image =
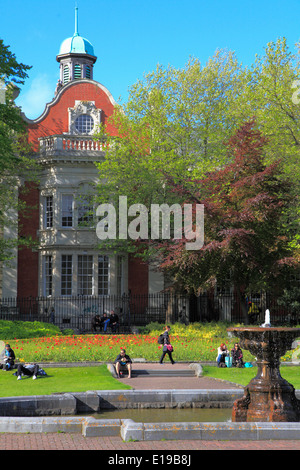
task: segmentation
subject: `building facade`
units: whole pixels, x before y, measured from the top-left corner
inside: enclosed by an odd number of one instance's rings
[[[118,254],[102,251],[96,233],[94,196],[101,177],[95,163],[106,157],[100,142],[95,140],[93,136],[100,124],[106,125],[108,117],[112,115],[116,103],[108,89],[95,80],[93,67],[97,59],[92,44],[78,33],[77,8],[75,14],[75,31],[73,36],[63,41],[56,58],[60,69],[60,76],[53,100],[45,106],[44,112],[37,119],[31,120],[24,116],[28,126],[28,136],[38,164],[39,183],[25,181],[19,195],[31,208],[28,216],[20,214],[20,236],[31,236],[37,243],[34,248],[25,248],[16,252],[15,260],[3,268],[2,291],[2,298],[19,297],[101,296],[121,295],[130,291],[134,294],[147,294],[161,291],[164,287],[163,277],[137,259],[129,258],[127,254]],[[108,125],[107,130],[114,136],[115,130]]]

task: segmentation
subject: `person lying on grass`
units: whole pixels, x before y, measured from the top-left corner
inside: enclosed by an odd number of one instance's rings
[[[19,364],[17,370],[17,380],[21,380],[22,379],[22,375],[31,376],[33,376],[32,377],[34,381],[37,377],[39,371],[39,367],[38,364],[28,364],[22,365],[24,364]]]
[[[120,373],[123,369],[124,370],[128,371],[128,378],[131,378],[132,362],[130,357],[126,354],[126,350],[125,349],[121,349],[120,353],[117,357],[114,363],[116,369],[117,377],[120,378]]]

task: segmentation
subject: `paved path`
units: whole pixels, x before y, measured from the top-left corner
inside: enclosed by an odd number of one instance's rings
[[[155,441],[125,442],[119,437],[92,437],[86,438],[79,434],[46,433],[48,434],[0,434],[0,444],[1,450],[88,450],[104,450],[109,451],[107,457],[115,455],[115,451],[120,451],[119,455],[125,455],[121,450],[134,455],[138,451],[149,451],[149,455],[164,452],[169,452],[174,454],[174,450],[189,453],[189,451],[208,450],[300,450],[300,441],[242,441],[238,442],[234,441],[204,441],[200,440],[168,441]],[[101,453],[101,459],[107,456]]]
[[[159,377],[135,375],[134,372],[135,369],[146,369],[152,371],[165,371],[166,373],[169,371],[184,370],[188,370],[192,372],[188,363],[176,363],[173,365],[167,360],[163,364],[155,363],[134,363],[133,366],[132,378],[128,379],[125,375],[120,381],[129,385],[133,388],[139,390],[178,389],[223,389],[244,388],[229,382],[206,377],[199,377],[193,376],[175,377],[173,376]]]
[[[139,455],[137,451],[144,451],[144,455],[151,459],[154,454],[170,452],[173,456],[176,452],[191,454],[191,467],[200,465],[194,451],[205,450],[300,450],[300,440],[278,441],[212,441],[194,440],[125,442],[119,437],[93,437],[85,438],[81,434],[61,433],[49,433],[45,434],[0,434],[0,450],[53,450],[57,451],[68,450],[88,450],[108,451],[100,455],[107,460],[118,453],[119,457]],[[203,377],[148,377],[135,376],[131,379],[123,378],[119,380],[130,385],[136,389],[206,389],[216,389],[241,388],[241,387],[225,381]],[[188,364],[177,363],[172,365],[166,361],[163,365],[155,364],[134,364],[133,368],[162,369],[170,370],[188,368]],[[139,468],[144,468],[142,463]],[[182,464],[177,466],[182,468]]]

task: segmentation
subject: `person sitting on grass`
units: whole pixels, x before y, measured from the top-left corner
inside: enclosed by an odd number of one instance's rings
[[[5,348],[3,355],[2,363],[0,367],[4,369],[3,370],[7,371],[13,368],[15,357],[14,351],[13,351],[8,343],[7,345],[6,343]]]
[[[243,353],[238,343],[235,343],[234,347],[231,351],[232,361],[232,366],[235,367],[244,367],[243,357]]]
[[[121,349],[120,353],[117,357],[114,363],[116,369],[117,377],[120,378],[120,372],[124,370],[129,372],[128,373],[128,377],[130,380],[131,376],[132,366],[132,361],[130,357],[126,354],[126,350],[125,349]]]
[[[36,364],[28,364],[22,365],[24,364],[19,364],[17,370],[17,380],[21,380],[22,379],[22,375],[27,376],[32,376],[33,380],[37,379],[37,375],[39,370],[39,366]]]
[[[229,355],[228,349],[224,343],[220,343],[222,344],[218,347],[218,354],[216,360],[219,368],[220,367],[226,367],[225,358],[225,357]]]

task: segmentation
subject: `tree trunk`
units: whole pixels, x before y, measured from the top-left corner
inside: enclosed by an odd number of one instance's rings
[[[248,311],[246,303],[245,295],[241,290],[240,286],[236,286],[236,290],[238,299],[240,304],[240,308],[242,313],[243,323],[246,325],[250,324],[249,323],[249,318]]]
[[[168,303],[166,313],[166,325],[174,323],[175,317],[175,297],[172,293],[168,299]]]

